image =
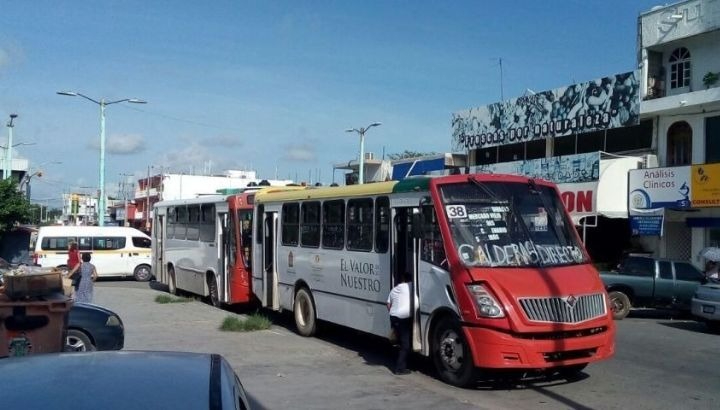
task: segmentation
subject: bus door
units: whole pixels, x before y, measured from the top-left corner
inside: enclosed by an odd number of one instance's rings
[[[156,278],[160,283],[167,284],[166,270],[163,262],[164,252],[164,215],[160,214],[160,212],[155,212],[155,215],[152,227],[151,248],[152,246],[152,271]]]
[[[219,212],[217,215],[218,217],[220,237],[215,239],[215,241],[219,249],[217,249],[218,265],[218,299],[223,302],[228,301],[228,276],[231,268],[230,264],[232,259],[228,257],[228,253],[231,252],[231,246],[230,239],[232,235],[231,225],[229,219],[228,213],[224,212]]]
[[[404,207],[400,208],[395,208],[394,225],[394,245],[393,286],[400,282],[403,272],[410,273],[412,280],[411,316],[413,320],[412,333],[412,345],[413,351],[420,351],[422,347],[421,343],[420,310],[419,282],[418,267],[420,253],[419,250],[419,236],[417,232],[419,228],[419,218],[420,210],[416,207]]]
[[[279,309],[277,290],[278,282],[276,255],[275,251],[277,244],[277,212],[265,212],[262,219],[263,227],[263,245],[262,278],[263,288],[261,301],[263,307],[269,307],[275,310]]]

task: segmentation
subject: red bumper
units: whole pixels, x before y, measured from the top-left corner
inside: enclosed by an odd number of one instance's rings
[[[615,342],[615,325],[611,322],[604,332],[586,336],[551,339],[529,339],[487,328],[471,327],[464,327],[464,332],[470,346],[476,367],[493,368],[541,369],[569,365],[593,362],[609,358],[614,354]]]

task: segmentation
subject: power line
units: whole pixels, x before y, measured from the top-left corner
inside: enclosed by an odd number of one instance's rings
[[[218,129],[220,130],[231,131],[240,133],[244,131],[237,129],[220,126],[216,124],[206,123],[198,121],[189,120],[189,119],[175,117],[170,115],[138,108],[134,106],[125,105],[121,105],[122,108],[132,110],[153,116],[163,118],[174,121],[179,122],[196,125],[204,127]]]

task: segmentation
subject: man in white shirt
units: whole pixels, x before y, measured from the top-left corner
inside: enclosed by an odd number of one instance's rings
[[[407,272],[402,275],[402,282],[396,285],[391,291],[388,297],[387,306],[389,311],[391,326],[397,336],[400,349],[395,369],[394,374],[398,375],[409,374],[410,372],[407,368],[407,358],[410,348],[410,337],[412,324],[411,313],[411,289],[410,276]]]

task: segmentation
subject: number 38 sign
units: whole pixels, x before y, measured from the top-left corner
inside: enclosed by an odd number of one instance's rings
[[[466,218],[467,216],[466,209],[464,205],[448,205],[447,204],[446,209],[447,214],[450,219],[455,218]]]

